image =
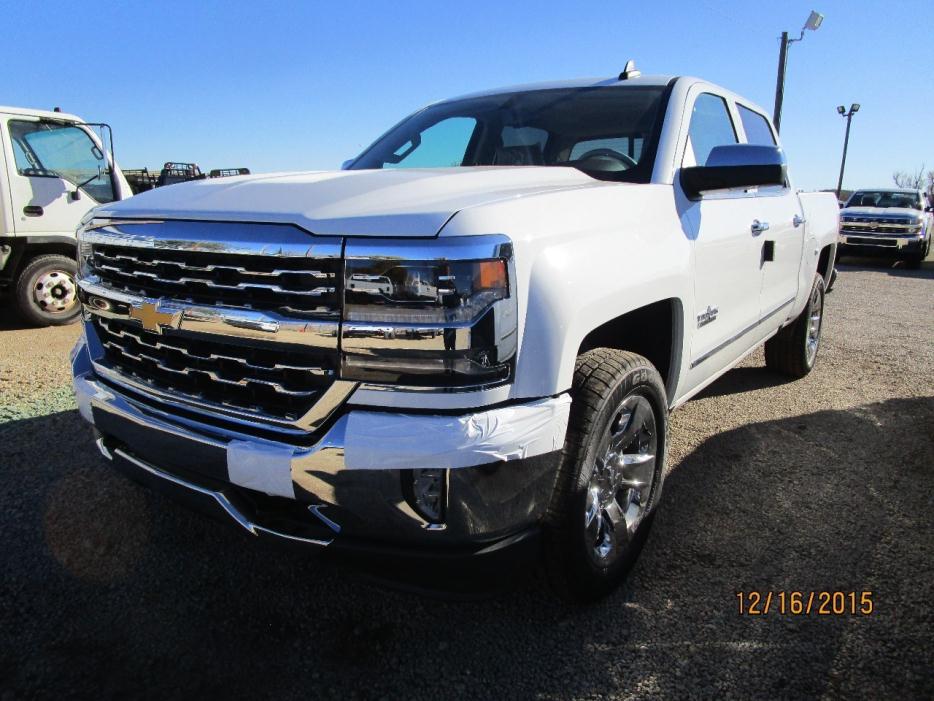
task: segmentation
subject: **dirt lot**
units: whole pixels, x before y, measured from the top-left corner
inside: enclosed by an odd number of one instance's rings
[[[308,557],[258,549],[240,534],[126,482],[100,460],[70,398],[67,353],[78,332],[77,328],[32,330],[8,324],[0,333],[0,509],[5,537],[0,545],[0,697],[172,697],[219,693],[254,698],[630,698],[663,696],[790,698],[809,697],[934,698],[934,263],[914,272],[884,263],[846,261],[828,306],[822,351],[814,373],[792,384],[765,370],[760,352],[673,415],[672,471],[652,536],[626,587],[604,602],[585,608],[561,605],[538,580],[517,583],[515,590],[496,599],[466,603],[443,602],[378,588]],[[738,616],[736,592],[747,591],[871,591],[875,609],[869,616]]]

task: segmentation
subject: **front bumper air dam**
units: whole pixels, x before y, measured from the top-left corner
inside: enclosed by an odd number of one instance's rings
[[[98,380],[82,339],[72,353],[74,384],[80,414],[96,427],[98,448],[115,466],[135,480],[166,493],[208,514],[236,523],[245,532],[260,539],[355,556],[372,562],[424,561],[449,574],[487,561],[495,568],[518,564],[515,552],[531,553],[537,541],[537,527],[549,503],[571,404],[567,395],[460,416],[444,416],[351,410],[338,418],[314,446],[296,446],[265,440],[172,415]],[[403,492],[402,472],[414,468],[447,468],[447,509],[443,525],[427,523],[408,503]]]
[[[838,247],[842,254],[893,256],[910,256],[922,251],[928,238],[920,236],[878,236],[871,233],[849,232],[839,234]]]

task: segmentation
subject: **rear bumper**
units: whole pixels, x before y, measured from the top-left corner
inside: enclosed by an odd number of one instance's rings
[[[81,415],[94,425],[100,450],[115,467],[135,480],[235,526],[251,538],[302,547],[364,562],[411,566],[420,563],[434,572],[460,572],[462,567],[483,570],[482,563],[507,571],[536,549],[538,527],[550,500],[567,421],[568,401],[552,401],[547,412],[536,402],[511,408],[520,424],[530,417],[543,418],[525,435],[517,452],[515,437],[492,430],[485,439],[452,451],[459,441],[432,440],[444,426],[464,426],[464,417],[386,414],[395,437],[363,436],[366,445],[357,445],[360,435],[348,435],[349,428],[378,426],[371,417],[361,423],[352,417],[363,412],[344,410],[313,446],[290,445],[242,434],[173,414],[101,380],[95,374],[83,340],[72,353],[75,390]],[[406,461],[416,467],[427,468],[435,455],[434,467],[445,470],[446,510],[441,523],[430,523],[418,514],[406,489]],[[469,415],[468,430],[497,424],[484,411]],[[398,436],[401,426],[407,436],[424,436],[422,447]],[[385,455],[385,466],[377,465],[380,453],[374,451],[373,440],[379,440]]]

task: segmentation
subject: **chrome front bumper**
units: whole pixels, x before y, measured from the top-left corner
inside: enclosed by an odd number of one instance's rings
[[[921,248],[926,241],[925,237],[918,235],[895,236],[887,235],[878,235],[868,232],[847,232],[839,234],[838,241],[839,245],[854,248],[878,250],[880,252],[890,251],[896,253],[908,253]]]
[[[199,508],[233,520],[249,535],[322,547],[337,542],[377,542],[406,547],[486,548],[537,525],[548,506],[567,423],[570,401],[566,396],[456,416],[358,410],[345,406],[336,412],[313,445],[294,445],[242,433],[233,428],[199,420],[133,394],[97,376],[83,337],[72,353],[74,384],[80,414],[95,427],[102,454],[136,479],[182,496]],[[430,524],[411,507],[403,486],[403,473],[412,468],[445,468],[448,482],[446,515],[443,524]]]

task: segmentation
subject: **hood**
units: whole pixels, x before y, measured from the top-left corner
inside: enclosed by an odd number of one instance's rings
[[[435,236],[449,219],[461,209],[500,200],[574,188],[608,186],[606,182],[596,180],[571,167],[477,167],[438,169],[372,170],[260,175],[195,181],[158,188],[100,208],[95,212],[99,216],[113,218],[145,218],[284,223],[297,225],[315,234],[334,236]]]
[[[840,212],[841,216],[875,217],[880,218],[901,218],[910,217],[919,219],[923,217],[923,212],[912,208],[890,207],[871,207],[855,206],[845,208]]]

